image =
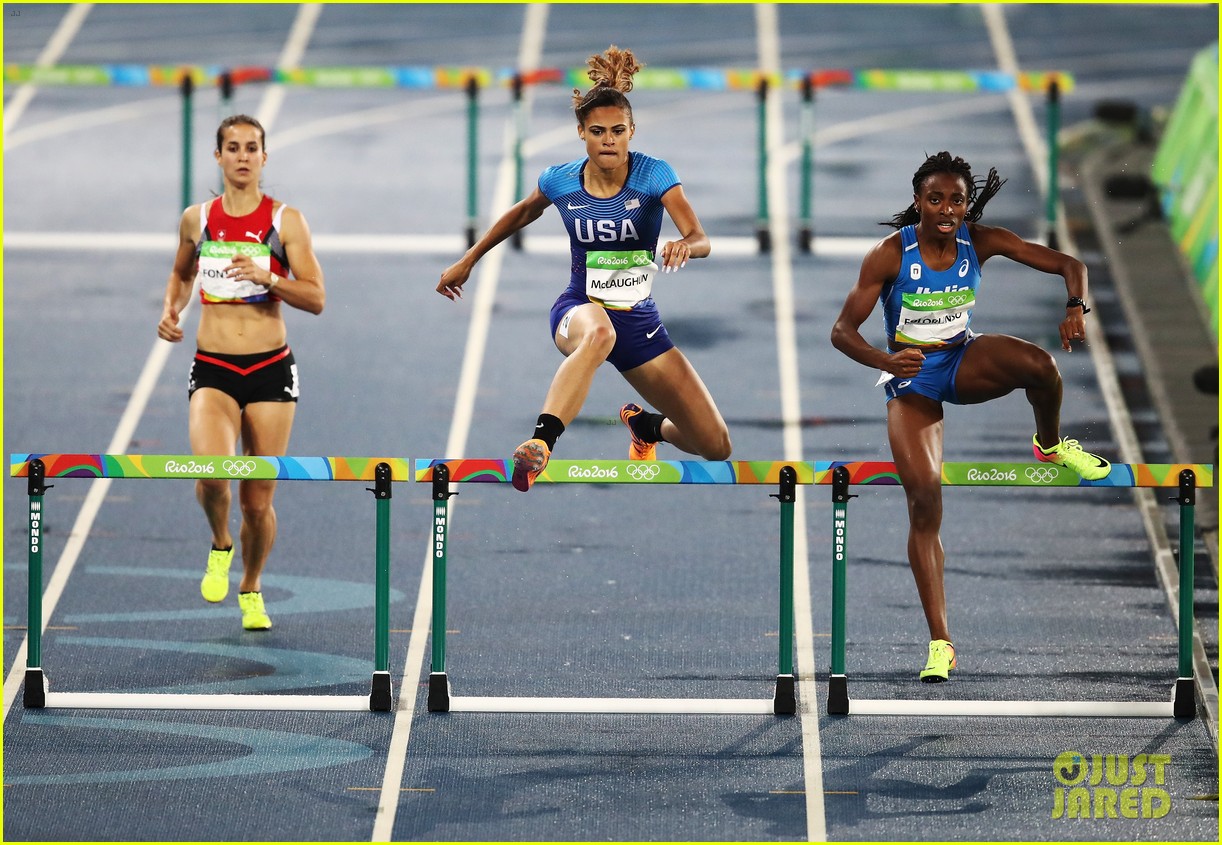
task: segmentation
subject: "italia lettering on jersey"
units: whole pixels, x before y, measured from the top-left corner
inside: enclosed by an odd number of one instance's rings
[[[895,280],[885,286],[879,298],[883,304],[884,326],[890,347],[905,346],[937,349],[959,344],[967,335],[981,277],[979,261],[971,241],[967,224],[963,222],[956,233],[957,251],[955,262],[948,268],[940,271],[931,270],[921,257],[913,224],[900,229],[902,254],[900,269]]]
[[[666,161],[630,151],[628,176],[622,189],[611,198],[595,197],[584,190],[582,177],[589,160],[585,158],[547,168],[539,178],[539,189],[557,207],[570,240],[571,264],[569,287],[604,307],[619,310],[629,309],[650,296],[652,281],[658,270],[654,258],[664,210],[660,198],[680,181]]]

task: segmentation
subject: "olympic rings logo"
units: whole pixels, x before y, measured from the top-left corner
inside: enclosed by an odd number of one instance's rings
[[[954,296],[947,297],[947,301],[948,305],[953,306],[963,305],[969,301],[969,297],[965,295],[956,295]]]
[[[651,481],[657,477],[661,471],[660,467],[653,463],[640,464],[634,463],[629,463],[627,471],[632,479],[638,481]]]
[[[1030,466],[1025,470],[1025,474],[1028,480],[1037,484],[1047,484],[1052,482],[1058,477],[1059,471],[1055,467],[1047,466]]]
[[[255,461],[251,460],[226,460],[223,464],[223,470],[230,475],[244,477],[251,475],[256,469],[257,465]]]

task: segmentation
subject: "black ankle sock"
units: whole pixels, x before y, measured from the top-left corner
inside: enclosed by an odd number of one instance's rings
[[[642,412],[628,419],[629,426],[637,438],[647,443],[665,442],[661,432],[661,425],[665,419],[663,415],[642,410]]]
[[[232,544],[229,546],[222,549],[218,547],[214,544],[211,544],[211,549],[215,551],[228,551],[233,548]]]
[[[555,443],[565,429],[563,422],[558,418],[549,414],[540,414],[538,418],[537,423],[533,437],[543,441],[547,446],[549,451],[555,448]]]

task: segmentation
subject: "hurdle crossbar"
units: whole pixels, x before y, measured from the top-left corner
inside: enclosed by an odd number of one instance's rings
[[[92,708],[265,710],[391,710],[393,693],[389,667],[389,504],[392,481],[410,480],[409,462],[404,458],[249,456],[58,454],[29,453],[10,456],[10,476],[26,477],[29,500],[29,536],[27,594],[28,648],[22,706],[29,708]],[[314,695],[51,692],[42,665],[42,535],[45,516],[44,501],[48,478],[100,478],[277,480],[372,481],[376,507],[375,566],[375,628],[374,667],[369,696]]]
[[[829,715],[1019,716],[1100,717],[1150,717],[1192,719],[1196,711],[1192,662],[1194,557],[1195,551],[1194,522],[1195,489],[1213,485],[1213,465],[1189,464],[1114,464],[1107,477],[1092,482],[1081,479],[1073,471],[1051,464],[943,463],[943,486],[1100,487],[1176,487],[1180,506],[1179,649],[1178,674],[1167,702],[1117,701],[1053,701],[921,700],[851,699],[848,694],[845,660],[846,647],[847,509],[850,485],[900,484],[894,463],[842,463],[831,470],[833,514],[832,647],[827,709]]]
[[[750,461],[595,461],[552,460],[536,479],[534,483],[693,484],[777,485],[781,511],[780,536],[779,666],[772,699],[701,699],[453,696],[446,667],[446,590],[448,546],[448,514],[451,482],[507,483],[511,478],[513,461],[498,459],[420,459],[415,462],[415,481],[432,483],[433,517],[433,580],[432,647],[427,708],[432,712],[566,713],[795,714],[797,709],[793,649],[794,616],[793,607],[794,506],[797,485],[814,483],[814,466],[806,462]]]

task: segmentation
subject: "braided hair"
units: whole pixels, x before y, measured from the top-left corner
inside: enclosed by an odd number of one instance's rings
[[[573,89],[573,107],[579,123],[584,125],[589,113],[599,107],[610,106],[622,108],[632,123],[632,108],[625,94],[633,89],[632,77],[642,68],[631,51],[611,45],[603,54],[590,56],[587,61],[589,78],[594,82],[594,86],[584,94],[578,89]]]
[[[935,173],[949,173],[962,178],[968,189],[967,212],[964,219],[969,222],[977,222],[982,215],[985,205],[1000,189],[1006,180],[999,178],[995,168],[990,168],[986,177],[974,180],[970,164],[960,157],[952,157],[948,151],[942,151],[928,157],[914,174],[912,182],[914,194],[919,194],[926,179]],[[890,220],[883,221],[879,224],[897,229],[919,222],[919,212],[914,202]]]

